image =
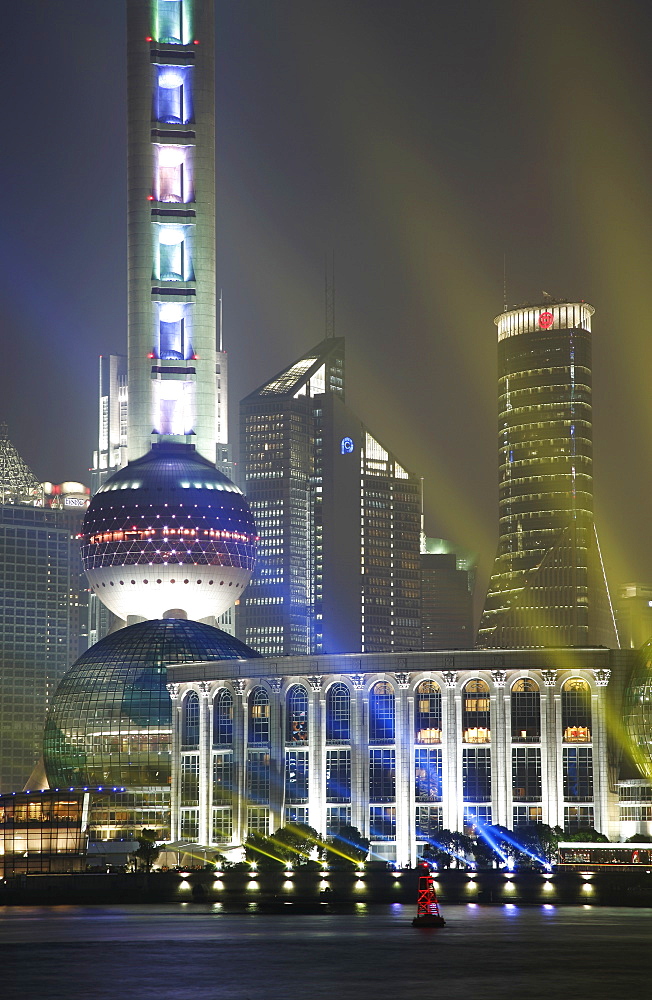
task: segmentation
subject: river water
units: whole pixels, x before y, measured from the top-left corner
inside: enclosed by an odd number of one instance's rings
[[[588,998],[616,1000],[627,995],[633,1000],[651,995],[652,909],[583,907],[451,906],[446,908],[447,927],[438,930],[412,929],[413,906],[359,907],[355,913],[322,915],[225,913],[215,906],[189,903],[163,906],[49,907],[0,907],[0,991],[5,1000],[274,1000],[333,998],[339,1000],[426,998],[432,1000]]]

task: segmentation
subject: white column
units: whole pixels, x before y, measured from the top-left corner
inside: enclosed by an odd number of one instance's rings
[[[355,693],[351,701],[352,730],[351,751],[351,797],[352,817],[351,822],[364,836],[368,836],[369,824],[368,780],[368,694],[364,689],[364,675],[357,674],[350,677]]]
[[[247,835],[246,822],[247,818],[246,773],[247,731],[247,699],[245,695],[247,682],[243,679],[235,679],[233,683],[234,697],[233,722],[233,842],[237,844],[243,843]]]
[[[325,791],[325,696],[322,692],[323,676],[315,675],[308,678],[310,688],[308,726],[309,774],[309,796],[308,800],[309,812],[309,823],[321,836],[325,836],[326,824]]]
[[[171,801],[170,805],[171,813],[170,838],[173,843],[180,839],[179,784],[180,780],[181,760],[180,748],[181,744],[181,712],[180,683],[171,683],[166,685],[172,702],[171,721]]]
[[[398,689],[395,704],[395,752],[396,766],[395,789],[396,823],[396,860],[399,867],[405,867],[411,855],[410,845],[414,838],[412,833],[413,829],[410,813],[415,811],[411,805],[410,786],[411,769],[410,762],[412,743],[409,716],[409,702],[414,700],[407,695],[411,676],[407,673],[399,673],[395,675]]]
[[[593,671],[597,688],[592,693],[592,731],[593,783],[595,827],[601,833],[618,835],[618,809],[617,800],[614,795],[615,809],[609,809],[609,764],[605,712],[605,695],[611,672],[609,669],[597,669]]]
[[[508,823],[507,810],[507,789],[511,787],[511,766],[508,766],[506,742],[505,697],[506,671],[501,669],[494,669],[491,673],[495,691],[491,694],[492,714],[490,718],[491,732],[491,783],[492,805],[492,823],[512,828],[511,816]]]
[[[458,731],[457,716],[457,708],[460,696],[456,693],[457,679],[457,672],[453,670],[442,673],[442,694],[443,698],[442,713],[443,730],[442,737],[442,795],[443,825],[445,829],[459,830],[459,803],[461,796],[458,791],[458,776],[461,735]]]
[[[271,834],[284,824],[285,774],[285,723],[286,717],[282,687],[282,678],[266,676],[265,680],[271,689],[269,726],[270,736],[270,791],[269,814],[269,833]]]
[[[209,682],[199,681],[200,693],[199,760],[199,843],[206,846],[211,842],[212,832],[211,814],[212,782],[212,740],[209,697],[210,689]]]

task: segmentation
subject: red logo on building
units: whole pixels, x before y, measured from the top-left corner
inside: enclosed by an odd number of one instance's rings
[[[543,311],[539,316],[538,322],[541,329],[547,330],[547,329],[551,328],[554,322],[554,317],[552,313],[548,311]]]

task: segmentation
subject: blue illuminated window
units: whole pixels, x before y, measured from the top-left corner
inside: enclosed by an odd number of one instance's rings
[[[395,698],[393,689],[389,683],[382,681],[376,683],[371,690],[369,705],[370,716],[369,721],[369,737],[371,741],[380,742],[393,742],[395,735]]]
[[[294,743],[307,741],[308,737],[308,693],[301,685],[293,685],[287,693],[287,741]]]
[[[344,683],[335,683],[328,689],[326,701],[326,742],[343,742],[350,740],[350,691]]]
[[[200,707],[198,694],[192,692],[184,699],[183,707],[182,745],[185,747],[195,747],[199,745]]]
[[[249,742],[254,744],[269,743],[269,722],[270,708],[268,695],[264,688],[258,687],[251,692],[249,699]]]
[[[213,742],[215,746],[231,745],[233,740],[233,698],[230,692],[225,689],[218,691],[214,704],[213,729]]]

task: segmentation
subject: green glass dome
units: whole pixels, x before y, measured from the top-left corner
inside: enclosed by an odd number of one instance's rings
[[[652,640],[641,648],[639,662],[632,674],[625,696],[625,720],[630,742],[631,753],[638,768],[645,777],[652,780]]]
[[[114,632],[94,645],[81,656],[64,676],[56,692],[46,722],[44,741],[44,761],[50,787],[77,787],[130,788],[168,786],[170,781],[171,725],[171,701],[166,686],[166,665],[213,660],[252,658],[260,655],[234,637],[212,626],[181,619],[167,619],[142,622]]]

